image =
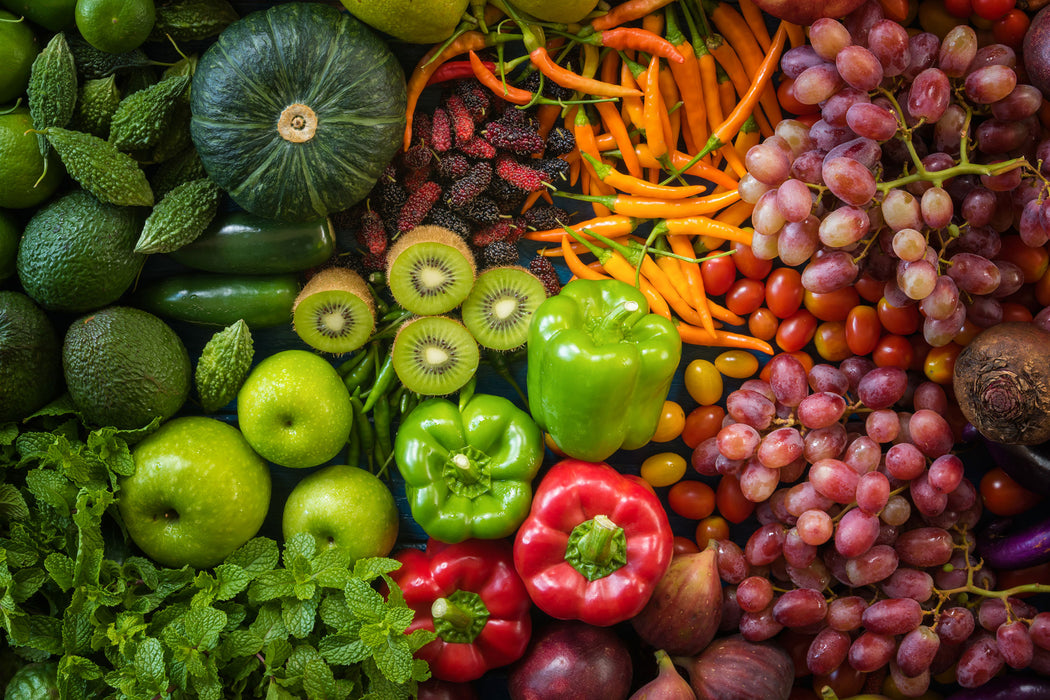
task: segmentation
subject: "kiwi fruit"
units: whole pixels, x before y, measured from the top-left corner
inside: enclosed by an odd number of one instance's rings
[[[387,281],[393,297],[404,309],[421,316],[443,314],[459,306],[471,290],[476,274],[475,259],[466,242],[456,233],[439,226],[423,225],[415,228],[401,236],[388,251]]]
[[[461,313],[464,324],[482,347],[497,350],[509,350],[525,344],[532,315],[547,296],[543,283],[524,268],[517,266],[500,266],[485,270],[478,276],[470,293],[462,305]]]
[[[375,327],[375,307],[371,292],[362,277],[349,269],[330,267],[320,271],[309,280],[293,302],[293,326],[295,331],[307,345],[322,352],[337,354],[349,352],[361,347],[371,335]]]
[[[399,330],[393,342],[391,353],[393,367],[398,377],[406,388],[419,394],[432,396],[449,394],[463,387],[475,373],[479,365],[480,353],[477,343],[471,333],[457,320],[444,316],[425,316],[408,321]]]

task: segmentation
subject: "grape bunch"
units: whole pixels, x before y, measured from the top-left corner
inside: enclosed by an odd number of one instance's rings
[[[758,257],[803,267],[802,283],[811,292],[826,293],[851,285],[863,274],[884,283],[884,298],[895,307],[918,304],[924,318],[923,337],[933,347],[950,343],[967,319],[984,328],[1002,321],[1002,301],[1017,293],[1025,280],[1020,266],[999,256],[1002,234],[1015,230],[1025,245],[1040,248],[1050,236],[1050,139],[1044,139],[1038,113],[1043,98],[1037,88],[1019,81],[1016,52],[1002,43],[979,47],[976,32],[966,24],[955,27],[941,40],[928,31],[910,35],[902,25],[881,17],[870,2],[844,20],[820,19],[810,28],[810,44],[789,49],[780,61],[794,98],[801,104],[819,107],[819,118],[810,126],[799,120],[784,120],[769,137],[746,153],[747,174],[740,182],[741,199],[753,203],[754,251]]]
[[[808,370],[795,356],[784,353],[770,359],[768,379],[750,379],[726,397],[726,420],[717,434],[695,447],[691,465],[702,474],[737,478],[744,497],[757,504],[758,525],[743,547],[725,539],[716,542],[719,574],[727,584],[723,623],[753,641],[771,639],[785,630],[793,632],[800,661],[821,683],[844,667],[859,674],[890,673],[900,692],[915,697],[926,691],[933,676],[957,664],[957,680],[963,687],[979,687],[1006,666],[1050,672],[1050,613],[1039,613],[1009,590],[996,591],[994,573],[975,560],[973,531],[983,511],[976,487],[965,477],[962,461],[952,451],[956,437],[947,419],[948,399],[941,385],[926,381],[912,385],[902,368],[875,366],[869,359],[855,356],[835,365],[819,364]]]

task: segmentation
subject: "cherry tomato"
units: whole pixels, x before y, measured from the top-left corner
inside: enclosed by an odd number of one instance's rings
[[[866,273],[862,273],[857,279],[853,285],[861,298],[873,304],[878,302],[883,295],[885,287],[885,282],[877,279]]]
[[[1002,302],[1002,322],[1031,322],[1034,317],[1031,311],[1025,305],[1015,302]]]
[[[764,284],[760,281],[748,278],[741,278],[733,283],[725,297],[725,305],[732,312],[742,316],[750,314],[762,305],[765,293]]]
[[[877,308],[880,323],[887,332],[899,335],[910,335],[918,331],[922,322],[922,317],[917,304],[913,304],[902,307],[894,307],[883,297],[878,301]]]
[[[953,339],[954,342],[962,346],[968,345],[983,329],[968,319],[966,319],[961,330]]]
[[[818,105],[805,104],[798,101],[794,94],[792,88],[794,80],[787,78],[782,78],[777,89],[777,95],[779,103],[783,109],[793,115],[807,115],[819,113],[820,109]]]
[[[801,351],[796,351],[788,353],[800,361],[808,374],[814,365],[814,361],[808,353]],[[770,377],[770,368],[769,363],[766,363],[761,372],[759,378],[768,382]]]
[[[686,417],[682,435],[683,442],[692,449],[708,438],[715,437],[721,428],[725,415],[725,410],[716,404],[707,406],[700,406],[692,410]]]
[[[748,331],[753,337],[768,341],[774,338],[777,329],[779,325],[779,320],[772,311],[764,307],[761,307],[752,312],[748,319]]]
[[[909,369],[912,363],[914,355],[912,345],[907,337],[893,334],[886,334],[881,338],[872,353],[872,359],[877,367],[898,367],[905,370]]]
[[[1042,307],[1050,305],[1050,268],[1034,283],[1034,294],[1036,302]]]
[[[1015,7],[1015,0],[972,0],[972,5],[973,13],[984,20],[994,21],[1003,17]]]
[[[818,293],[806,291],[804,297],[804,307],[820,320],[825,321],[844,321],[848,315],[849,311],[860,302],[860,296],[854,286],[848,286],[828,293]]]
[[[804,124],[808,127],[812,127],[815,123],[821,119],[821,115],[818,111],[813,113],[801,115],[797,116],[796,120]]]
[[[1001,247],[998,258],[1012,262],[1019,266],[1024,273],[1024,283],[1033,283],[1039,280],[1047,271],[1050,261],[1050,255],[1045,247],[1029,247],[1021,239],[1019,235],[1003,235],[1001,239]]]
[[[925,359],[932,348],[926,341],[921,332],[908,337],[912,351],[912,361],[907,369],[916,373],[923,373],[925,366]]]
[[[692,540],[686,537],[678,535],[673,536],[673,556],[696,553],[700,551],[698,545]]]
[[[730,529],[729,523],[723,518],[719,516],[709,516],[698,523],[695,533],[695,539],[699,549],[704,550],[712,540],[729,539]]]
[[[733,523],[740,523],[750,517],[756,505],[746,498],[741,490],[739,481],[735,476],[727,474],[722,476],[719,481],[716,492],[716,503],[718,511],[725,519]]]
[[[647,483],[656,488],[669,486],[679,481],[685,474],[688,465],[684,457],[674,452],[662,452],[650,456],[644,460],[640,468],[640,475]]]
[[[652,442],[667,442],[676,438],[680,435],[684,427],[685,418],[684,411],[681,405],[674,401],[670,400],[664,401],[662,411],[654,433],[651,439]]]
[[[948,13],[955,17],[962,19],[968,19],[973,12],[973,6],[971,0],[945,0],[944,5]]]
[[[1010,589],[1020,585],[1043,584],[1050,580],[1050,562],[1020,569],[1005,570],[996,570],[996,587],[1000,590]],[[1016,596],[1025,597],[1030,594],[1021,593]]]
[[[772,261],[766,260],[761,260],[755,256],[750,246],[746,244],[734,241],[733,246],[734,254],[726,257],[732,257],[737,268],[741,274],[748,278],[756,280],[763,280],[768,277],[772,269]]]
[[[786,352],[794,352],[802,349],[809,343],[815,333],[818,321],[814,315],[805,309],[801,309],[790,317],[782,321],[775,336],[777,345]]]
[[[681,480],[670,487],[667,496],[668,505],[673,512],[685,518],[693,520],[701,520],[713,514],[715,507],[715,492],[709,485],[701,481],[687,480]]]
[[[705,359],[695,359],[688,364],[683,373],[684,382],[687,392],[693,400],[702,405],[710,405],[718,403],[722,397],[724,385],[722,376],[713,363]]]
[[[765,295],[766,307],[772,311],[778,318],[783,319],[789,317],[799,309],[803,301],[804,289],[801,282],[801,274],[793,268],[782,267],[771,272],[765,282]]]
[[[849,313],[845,323],[845,330],[846,342],[853,354],[858,355],[868,355],[874,350],[883,331],[876,308],[871,306],[862,305],[854,307]]]
[[[712,296],[720,296],[727,293],[736,278],[737,269],[731,255],[707,260],[701,263],[701,273],[706,293]]]
[[[722,375],[737,379],[743,379],[754,376],[759,368],[759,361],[752,353],[742,350],[728,350],[718,355],[715,360],[714,365]]]
[[[930,349],[926,355],[924,364],[923,372],[927,379],[941,385],[950,385],[953,381],[953,373],[956,360],[962,347],[954,342],[950,342],[946,345]]]
[[[1023,41],[1030,25],[1030,19],[1024,11],[1014,8],[994,23],[992,28],[993,36],[997,42],[1018,50],[1022,47]]]
[[[1041,496],[1024,488],[1000,468],[996,467],[986,472],[980,482],[979,489],[985,508],[996,515],[1006,517],[1020,514],[1034,507],[1043,500]]]
[[[846,339],[845,323],[841,321],[827,321],[822,323],[817,327],[813,339],[817,353],[821,358],[829,362],[839,362],[854,354],[851,350]]]

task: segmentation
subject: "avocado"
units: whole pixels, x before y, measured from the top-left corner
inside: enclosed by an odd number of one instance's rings
[[[163,320],[143,310],[125,306],[111,306],[83,316],[72,323],[66,334],[62,350],[62,366],[71,398],[88,423],[127,429],[143,427],[156,417],[165,420],[174,415],[184,404],[189,392],[191,369],[188,353],[180,338]]]
[[[82,312],[103,307],[114,302],[131,286],[146,257],[133,251],[144,222],[143,214],[135,208],[102,203],[92,195],[82,190],[75,190],[53,201],[36,213],[27,224],[21,238],[17,260],[18,276],[26,293],[45,309],[72,312]]]
[[[46,404],[59,393],[62,375],[59,341],[52,323],[44,312],[27,295],[14,291],[0,291],[0,422],[23,419]]]

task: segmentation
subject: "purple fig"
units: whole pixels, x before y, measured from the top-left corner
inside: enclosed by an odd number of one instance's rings
[[[658,676],[640,688],[628,700],[696,700],[696,696],[688,682],[680,675],[671,659],[665,651],[659,649],[655,654],[658,666]]]
[[[630,621],[642,640],[675,656],[693,656],[700,653],[713,639],[720,625],[722,610],[722,593],[714,549],[706,549],[700,552],[675,556],[664,575],[655,587],[652,596],[643,610]]]
[[[790,656],[785,650],[774,642],[750,643],[739,634],[715,640],[698,656],[691,659],[686,667],[692,688],[697,697],[706,700],[788,700],[794,681],[794,665]]]

